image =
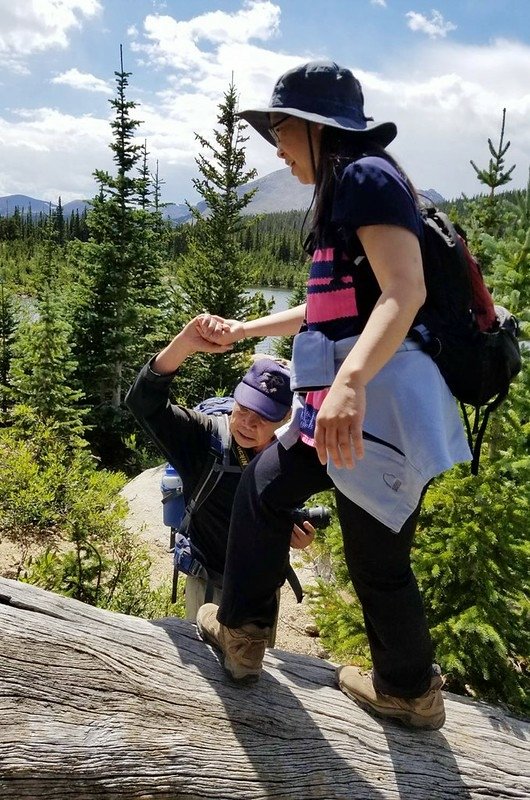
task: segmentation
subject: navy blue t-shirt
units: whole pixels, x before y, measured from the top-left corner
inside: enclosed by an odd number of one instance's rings
[[[419,236],[421,228],[420,218],[415,199],[404,178],[396,168],[384,158],[376,156],[366,156],[347,165],[343,171],[336,185],[331,218],[332,222],[339,226],[347,226],[354,230],[364,226],[379,224],[389,224],[407,228]]]

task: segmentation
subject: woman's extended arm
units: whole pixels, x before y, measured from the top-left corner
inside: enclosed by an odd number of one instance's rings
[[[298,306],[253,320],[243,322],[235,320],[228,320],[213,314],[202,314],[201,329],[201,334],[209,341],[219,344],[229,344],[245,338],[268,336],[287,336],[296,334],[299,330],[304,319],[306,307],[305,303]]]

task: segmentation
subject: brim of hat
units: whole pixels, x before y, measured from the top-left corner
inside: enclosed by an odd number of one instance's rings
[[[355,127],[354,122],[350,119],[342,117],[328,117],[294,108],[276,107],[270,107],[265,109],[255,110],[247,110],[239,112],[238,116],[250,124],[264,139],[276,148],[277,144],[269,131],[271,113],[279,113],[296,117],[312,122],[318,123],[350,132],[355,135],[372,140],[385,147],[393,141],[397,134],[397,128],[394,122],[387,122],[379,123],[367,122],[365,128]]]
[[[291,407],[277,402],[256,389],[241,381],[236,387],[234,393],[234,399],[241,405],[253,411],[271,422],[278,422],[284,419]]]

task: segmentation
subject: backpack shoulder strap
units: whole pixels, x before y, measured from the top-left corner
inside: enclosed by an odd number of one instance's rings
[[[222,472],[243,472],[239,465],[230,466],[230,453],[232,445],[232,437],[229,424],[230,416],[225,414],[214,418],[216,419],[218,426],[218,430],[216,434],[212,433],[212,437],[216,436],[221,445],[222,453],[221,466]]]
[[[210,434],[210,444],[208,456],[202,473],[195,487],[186,507],[185,515],[179,528],[179,532],[186,535],[192,516],[204,502],[214,489],[224,472],[241,472],[240,466],[230,466],[230,452],[232,439],[229,427],[229,419],[227,415],[212,418],[212,430]],[[217,430],[213,430],[217,422]]]

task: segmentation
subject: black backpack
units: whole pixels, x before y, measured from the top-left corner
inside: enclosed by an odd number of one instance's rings
[[[423,222],[424,236],[422,251],[427,297],[410,334],[435,361],[454,396],[460,401],[473,456],[471,473],[477,475],[482,441],[490,413],[498,407],[507,396],[510,384],[521,368],[521,356],[517,338],[519,331],[517,319],[505,308],[496,306],[484,282],[480,267],[468,248],[464,238],[457,231],[447,216],[431,204],[422,203],[420,210]],[[474,421],[472,426],[465,405],[475,407]]]
[[[430,201],[420,198],[419,209],[423,224],[422,254],[427,297],[409,334],[436,363],[452,394],[460,401],[472,456],[471,473],[477,475],[481,446],[489,416],[506,398],[511,382],[521,369],[521,356],[517,337],[519,333],[518,321],[507,309],[495,305],[485,283],[478,263],[469,250],[463,236],[459,234],[447,215],[435,207]],[[365,256],[358,240],[342,228],[337,231],[339,245],[337,262],[333,270],[338,274],[343,273],[348,262],[340,259],[341,250],[358,266]],[[466,406],[474,406],[474,417],[472,425]]]

